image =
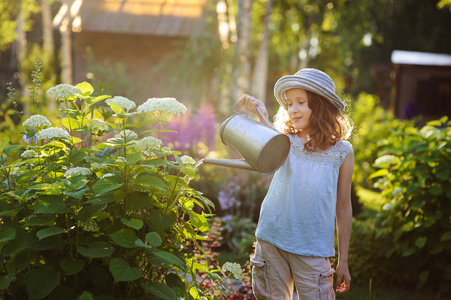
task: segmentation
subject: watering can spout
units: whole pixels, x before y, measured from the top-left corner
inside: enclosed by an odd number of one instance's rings
[[[221,166],[229,167],[247,170],[256,171],[257,171],[254,167],[244,160],[240,159],[211,159],[205,158],[201,160],[203,163]]]

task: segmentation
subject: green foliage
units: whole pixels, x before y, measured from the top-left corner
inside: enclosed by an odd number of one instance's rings
[[[403,284],[410,283],[414,284],[419,288],[427,287],[436,289],[442,293],[449,293],[451,287],[449,283],[451,279],[451,267],[448,263],[451,259],[451,178],[450,174],[451,166],[451,123],[446,116],[439,120],[429,122],[423,127],[418,129],[412,126],[392,128],[390,136],[385,140],[379,142],[384,146],[382,154],[375,162],[375,166],[381,168],[370,177],[376,178],[380,176],[376,186],[382,190],[382,195],[386,202],[377,218],[377,232],[376,237],[383,237],[385,245],[379,249],[391,266],[401,274],[396,280]]]
[[[376,160],[384,144],[385,138],[390,135],[391,128],[398,128],[401,130],[412,122],[397,119],[389,112],[388,112],[381,106],[377,97],[373,95],[362,93],[351,106],[351,117],[355,126],[355,131],[350,139],[354,149],[354,162],[355,160],[353,183],[358,186],[369,188],[373,185],[369,177],[377,170],[372,163]]]
[[[30,18],[30,14],[35,13],[39,10],[35,0],[2,0],[0,3],[0,51],[5,50],[17,37],[16,29],[17,23],[17,19],[20,13],[22,13],[25,22],[24,27],[24,31],[29,31],[32,26],[32,21]]]
[[[33,116],[25,121],[23,130],[29,141],[21,144],[12,144],[4,138],[0,144],[0,284],[2,299],[107,299],[173,299],[216,298],[197,281],[197,274],[201,271],[221,286],[221,282],[226,278],[221,270],[213,269],[193,258],[192,249],[204,250],[198,244],[209,229],[208,216],[213,203],[188,184],[196,171],[180,153],[163,146],[153,137],[138,138],[139,128],[151,122],[160,124],[159,136],[163,139],[164,127],[169,119],[160,112],[160,118],[149,112],[147,116],[129,111],[128,105],[131,101],[125,98],[96,95],[91,85],[85,82],[76,86],[60,85],[47,92],[60,102],[61,115],[51,122],[60,126],[47,128],[50,123],[44,116]],[[107,110],[104,101],[111,106]]]

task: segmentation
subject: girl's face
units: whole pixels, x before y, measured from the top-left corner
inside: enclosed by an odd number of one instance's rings
[[[301,130],[307,134],[310,126],[310,118],[312,111],[308,105],[308,95],[305,89],[295,88],[286,91],[286,98],[288,114],[296,129]]]

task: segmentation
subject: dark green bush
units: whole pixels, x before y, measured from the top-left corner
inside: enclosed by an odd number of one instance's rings
[[[380,256],[386,259],[384,264],[388,270],[396,270],[396,275],[394,279],[398,284],[413,285],[419,288],[430,288],[435,289],[442,293],[449,293],[451,286],[451,180],[450,176],[451,166],[451,123],[447,117],[431,122],[419,129],[412,126],[393,127],[388,138],[378,142],[383,147],[382,156],[375,161],[375,166],[381,168],[369,178],[379,178],[375,186],[381,190],[386,202],[377,218],[377,231],[376,238],[383,238],[384,244],[379,245]]]
[[[379,100],[375,95],[361,93],[351,107],[351,118],[355,126],[355,130],[351,138],[351,142],[354,149],[354,158],[355,164],[354,169],[353,184],[366,188],[372,188],[372,182],[368,179],[370,174],[374,173],[377,169],[374,167],[373,163],[377,158],[381,149],[382,144],[379,142],[389,136],[391,128],[397,128],[405,123],[410,124],[410,122],[397,119],[389,112],[384,109],[380,104]]]

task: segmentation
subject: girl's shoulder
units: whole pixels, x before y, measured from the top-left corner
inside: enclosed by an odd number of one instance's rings
[[[341,164],[352,149],[353,148],[351,143],[349,141],[343,140],[338,140],[334,148],[338,154],[338,155],[340,159],[340,166]]]

